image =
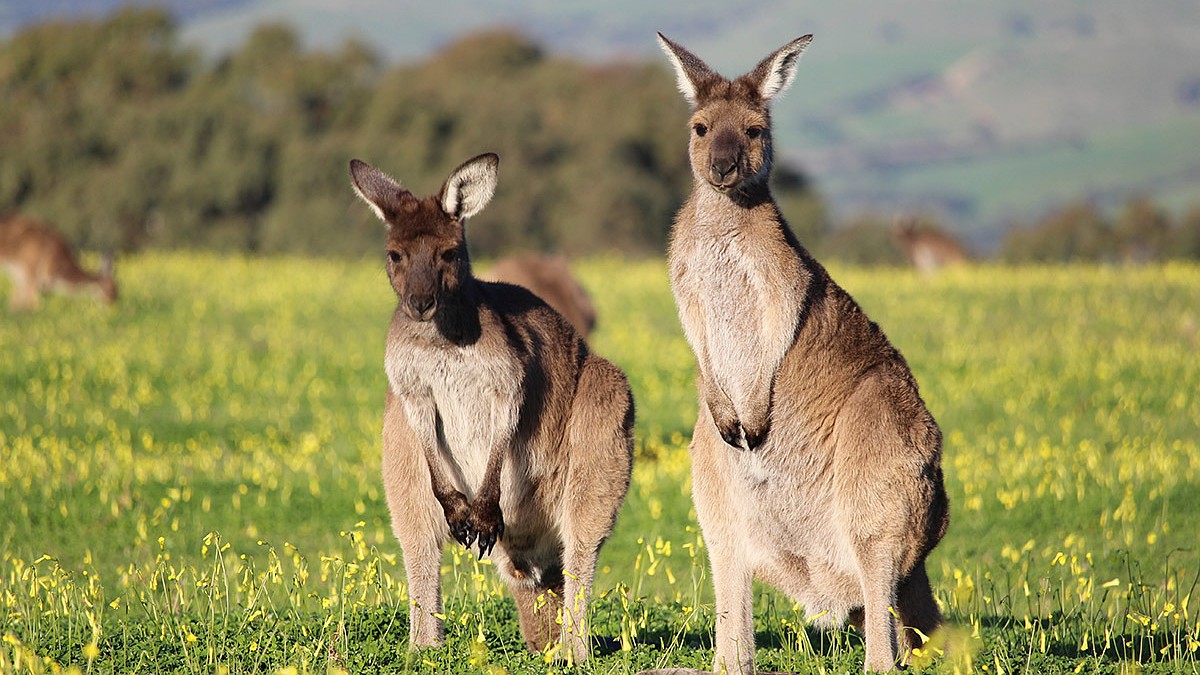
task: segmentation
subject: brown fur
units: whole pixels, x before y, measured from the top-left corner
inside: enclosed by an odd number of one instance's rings
[[[565,317],[582,337],[588,338],[596,323],[596,312],[589,296],[584,288],[572,274],[566,260],[562,256],[527,253],[499,259],[482,278],[489,280],[513,284],[527,288]]]
[[[6,269],[12,278],[14,287],[9,303],[12,310],[30,310],[38,307],[42,295],[51,291],[67,293],[93,293],[107,303],[113,303],[117,298],[117,288],[112,273],[111,257],[106,257],[104,269],[98,274],[90,273],[81,267],[71,247],[60,233],[47,224],[26,217],[15,216],[0,219],[0,265]]]
[[[958,241],[948,234],[937,229],[925,228],[918,228],[914,218],[903,218],[897,220],[893,227],[893,237],[912,265],[922,273],[929,275],[946,266],[965,263],[970,260],[970,255]]]
[[[440,645],[443,637],[439,570],[443,545],[453,538],[490,556],[516,599],[521,630],[530,649],[540,650],[561,639],[566,657],[581,662],[588,657],[586,609],[599,549],[611,530],[629,484],[632,456],[633,403],[626,377],[615,365],[590,353],[585,343],[560,315],[523,287],[473,278],[464,236],[464,221],[485,206],[495,186],[498,157],[484,154],[455,169],[438,195],[420,199],[365,163],[354,160],[350,168],[356,191],[387,224],[388,275],[399,301],[388,333],[385,363],[389,384],[383,423],[383,477],[394,530],[403,551],[411,599],[411,646]]]
[[[752,579],[758,578],[781,589],[828,625],[838,624],[862,607],[868,670],[889,670],[897,664],[899,630],[888,608],[897,608],[902,624],[929,633],[942,622],[924,571],[924,559],[946,530],[949,510],[942,482],[940,430],[924,405],[908,365],[879,329],[794,237],[767,189],[772,157],[768,102],[791,83],[797,59],[812,36],[797,39],[767,57],[750,73],[730,82],[710,70],[701,60],[660,35],[663,47],[676,69],[680,87],[694,107],[689,126],[694,188],[675,219],[668,255],[672,285],[684,330],[698,360],[699,413],[691,446],[694,500],[712,563],[717,615],[715,672],[753,673]],[[906,645],[918,644],[913,631],[903,631]]]

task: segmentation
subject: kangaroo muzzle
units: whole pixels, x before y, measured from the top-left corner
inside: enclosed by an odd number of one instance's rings
[[[728,132],[722,132],[714,140],[709,152],[709,181],[714,185],[720,187],[731,187],[739,181],[740,177],[739,166],[742,155],[742,147],[735,135]]]
[[[416,321],[427,321],[431,319],[436,312],[437,306],[437,301],[436,296],[423,294],[424,295],[410,295],[407,299],[404,306],[405,312],[410,318]]]

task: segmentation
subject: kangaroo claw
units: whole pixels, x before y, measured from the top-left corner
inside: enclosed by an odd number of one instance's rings
[[[481,501],[477,500],[471,509],[470,520],[473,528],[479,537],[477,542],[480,557],[491,553],[497,543],[501,538],[505,529],[502,513],[498,503],[494,501]]]

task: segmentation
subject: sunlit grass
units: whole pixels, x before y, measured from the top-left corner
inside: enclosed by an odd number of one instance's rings
[[[83,299],[51,298],[39,313],[0,318],[0,672],[168,672],[562,672],[553,656],[525,652],[512,605],[489,565],[456,546],[445,557],[447,648],[408,653],[407,590],[398,546],[391,534],[379,476],[383,335],[394,301],[378,263],[176,255],[134,257],[120,266],[122,302],[110,309]],[[1195,672],[1200,662],[1197,529],[1200,514],[1200,267],[1174,265],[1149,267],[985,268],[952,271],[930,280],[901,270],[832,270],[904,352],[943,431],[953,524],[928,563],[935,590],[953,625],[916,656],[916,666],[953,672]],[[596,659],[577,671],[620,673],[658,665],[708,666],[714,619],[706,553],[692,508],[686,446],[695,412],[691,354],[680,333],[663,262],[595,259],[576,265],[601,314],[592,347],[627,370],[639,411],[633,483],[615,533],[601,555],[593,615]],[[861,669],[862,641],[852,632],[817,633],[787,599],[765,589],[755,602],[760,668],[820,673]]]

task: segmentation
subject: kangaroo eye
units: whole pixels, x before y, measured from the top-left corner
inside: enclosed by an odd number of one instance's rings
[[[747,129],[746,133],[749,138],[753,139],[757,138],[762,134],[763,128],[758,126],[752,126]]]
[[[401,259],[401,255],[396,251],[390,249],[387,253],[387,257],[390,262],[394,264],[399,263]]]
[[[707,126],[701,123],[698,123],[693,126],[693,128],[697,136],[702,137],[707,133]]]

